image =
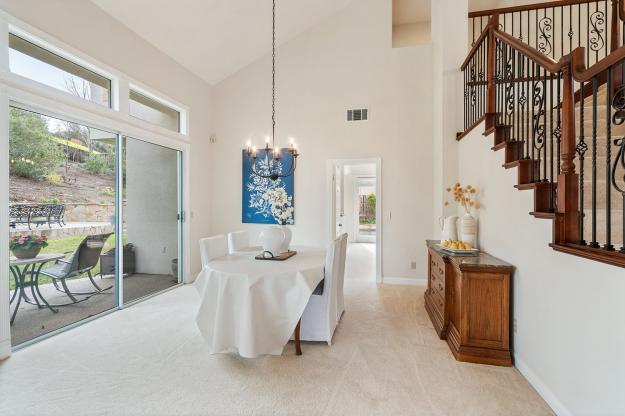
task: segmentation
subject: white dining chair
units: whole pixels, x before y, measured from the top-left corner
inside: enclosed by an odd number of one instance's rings
[[[340,262],[342,241],[340,236],[332,242],[327,250],[325,264],[325,274],[323,286],[323,292],[320,294],[313,294],[310,298],[300,321],[300,340],[305,341],[323,341],[331,345],[333,333],[337,325],[337,285],[340,272]]]
[[[231,254],[235,252],[243,250],[249,248],[249,235],[247,231],[238,231],[236,232],[232,232],[228,233],[228,243],[229,251]]]
[[[227,240],[225,235],[218,235],[214,236],[205,238],[199,240],[200,246],[200,250],[202,262],[202,267],[205,268],[212,259],[219,257],[224,256],[228,254],[228,245]]]
[[[340,320],[345,310],[344,301],[344,280],[346,260],[346,252],[348,241],[348,237],[347,233],[344,233],[339,237],[341,241],[340,254],[340,262],[338,275],[336,280],[337,282],[337,322]]]

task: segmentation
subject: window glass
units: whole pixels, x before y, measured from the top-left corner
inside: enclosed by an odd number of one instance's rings
[[[111,81],[105,77],[72,62],[13,34],[9,34],[9,62],[11,72],[66,92],[91,102],[110,107],[110,101]]]
[[[134,117],[176,132],[180,132],[180,113],[177,111],[159,102],[131,89],[129,97],[129,114]]]

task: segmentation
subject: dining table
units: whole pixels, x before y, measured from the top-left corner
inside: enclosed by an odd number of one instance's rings
[[[13,294],[10,299],[10,305],[16,300],[16,304],[9,323],[12,325],[17,314],[21,301],[35,305],[40,309],[46,307],[54,313],[59,312],[51,306],[43,296],[39,288],[39,274],[44,265],[52,261],[63,259],[66,255],[59,253],[50,253],[46,254],[40,254],[33,258],[27,259],[21,259],[11,256],[9,260],[9,267],[14,280],[14,289]],[[31,300],[26,290],[29,286],[32,298]]]
[[[265,355],[281,355],[286,344],[295,335],[297,354],[301,354],[298,333],[300,319],[313,292],[324,278],[325,250],[321,248],[309,247],[293,247],[296,254],[284,261],[270,260],[261,260],[254,258],[263,251],[259,248],[244,250],[213,259],[207,263],[196,279],[195,286],[200,296],[200,303],[197,314],[196,323],[211,353],[234,353],[246,358],[253,358]]]

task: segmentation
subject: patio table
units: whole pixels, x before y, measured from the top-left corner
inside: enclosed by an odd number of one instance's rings
[[[14,292],[10,300],[10,304],[17,300],[10,322],[12,326],[17,314],[21,301],[35,305],[40,309],[46,307],[54,313],[59,312],[51,306],[42,295],[39,289],[38,284],[39,273],[44,265],[49,262],[63,259],[66,255],[57,253],[51,253],[49,254],[43,254],[31,259],[19,259],[15,257],[11,257],[9,262],[10,270],[15,282],[15,287]],[[28,295],[25,288],[29,286],[32,296],[32,301]],[[27,275],[30,277],[27,283],[26,279]]]

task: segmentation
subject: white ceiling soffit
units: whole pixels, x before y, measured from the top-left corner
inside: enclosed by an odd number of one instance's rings
[[[431,19],[431,0],[399,0],[393,0],[393,25],[398,25],[430,21]]]
[[[90,0],[96,5],[144,39],[210,84],[215,84],[270,52],[271,48],[271,0]],[[277,44],[284,43],[342,9],[356,0],[277,0]]]

